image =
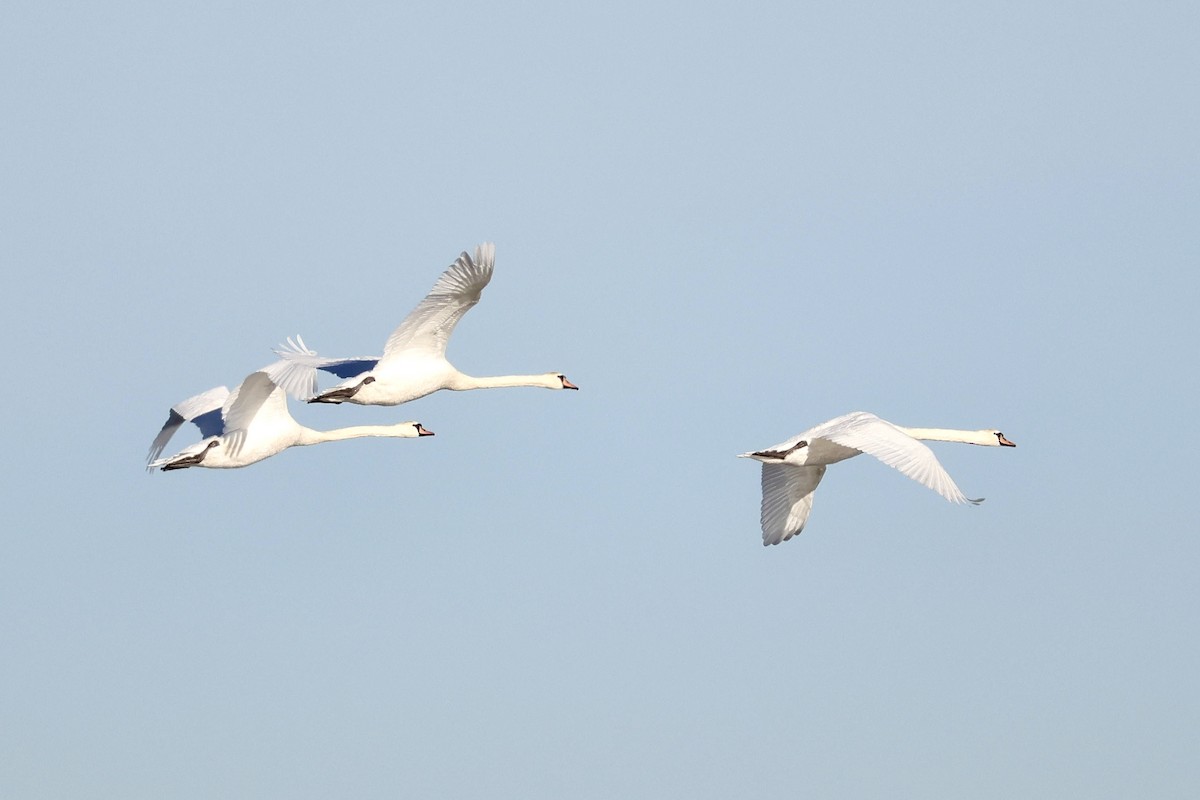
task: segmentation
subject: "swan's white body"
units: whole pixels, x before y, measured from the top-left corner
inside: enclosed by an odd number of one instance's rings
[[[982,500],[965,497],[928,447],[918,440],[950,441],[986,446],[1016,446],[996,430],[963,431],[950,429],[908,428],[895,425],[867,412],[854,412],[825,422],[772,447],[738,456],[763,462],[761,521],[764,545],[778,544],[801,532],[811,511],[814,492],[829,465],[866,452],[953,502],[979,504]]]
[[[413,438],[433,434],[417,422],[405,422],[392,425],[350,427],[320,432],[301,425],[288,413],[286,395],[265,370],[252,373],[231,393],[221,386],[184,401],[173,407],[167,421],[151,446],[148,469],[174,470],[194,466],[219,469],[244,467],[277,454],[288,448],[361,437]],[[167,458],[157,458],[173,434],[186,420],[196,423],[205,439]]]
[[[555,372],[533,375],[474,377],[460,372],[444,357],[448,341],[458,321],[478,302],[494,271],[494,245],[486,243],[476,247],[474,257],[465,252],[442,274],[429,293],[392,333],[385,344],[383,355],[346,358],[322,358],[306,351],[301,340],[289,340],[290,348],[276,351],[283,359],[314,374],[317,369],[343,377],[343,382],[310,398],[309,402],[332,403],[348,402],[363,405],[399,405],[443,389],[458,390],[526,386],[554,389],[578,389],[563,374]]]

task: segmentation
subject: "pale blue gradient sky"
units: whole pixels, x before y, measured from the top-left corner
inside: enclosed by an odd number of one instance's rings
[[[0,795],[7,797],[953,798],[1192,797],[1200,780],[1200,650],[1196,642],[1200,548],[1193,511],[1200,188],[1199,15],[1192,4],[759,4],[490,5],[45,3],[7,9],[0,27],[0,253],[6,309],[0,321],[9,368],[0,595]],[[365,440],[292,451],[246,470],[143,474],[144,451],[174,401],[267,364],[270,346],[297,331],[324,354],[371,354],[461,249],[496,241],[496,278],[451,342],[451,360],[472,374],[564,370],[583,390],[442,393],[400,408],[292,407],[312,427],[418,419],[439,434],[424,441]],[[956,507],[867,458],[830,470],[804,535],[775,549],[760,546],[758,466],[733,457],[857,408],[909,425],[1002,428],[1017,450],[934,446],[976,508]]]

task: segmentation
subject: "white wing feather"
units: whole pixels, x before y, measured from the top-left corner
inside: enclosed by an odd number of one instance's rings
[[[148,465],[158,458],[174,434],[185,422],[189,422],[206,413],[221,408],[230,394],[226,386],[218,386],[199,394],[181,401],[171,408],[168,419],[151,444],[147,458]]]
[[[244,441],[246,430],[254,419],[272,416],[289,416],[286,407],[286,396],[265,371],[257,371],[252,373],[231,393],[224,406],[222,412],[225,422],[225,440],[231,454],[236,455]]]
[[[835,419],[814,428],[807,434],[810,439],[822,439],[869,454],[908,477],[935,491],[948,500],[955,503],[980,502],[966,497],[938,461],[933,451],[920,441],[913,438],[890,423],[867,412],[856,412]]]
[[[306,346],[299,334],[294,338],[288,336],[286,343],[273,350],[282,360],[263,369],[272,379],[290,395],[300,400],[307,400],[317,394],[319,387],[317,374],[318,370],[325,370],[343,377],[339,370],[329,368],[349,364],[363,364],[361,371],[365,371],[379,361],[379,356],[366,356],[335,358],[322,357]]]
[[[826,470],[826,466],[802,466],[763,463],[762,468],[762,493],[761,522],[764,545],[778,544],[801,532],[811,511],[815,490]]]
[[[297,335],[295,339],[288,337],[285,344],[274,351],[280,356],[280,360],[262,369],[274,383],[290,395],[300,400],[307,400],[316,394],[318,389],[317,370],[323,360],[316,353],[305,346],[301,337]]]
[[[482,291],[491,280],[494,266],[494,245],[489,242],[476,247],[474,258],[464,251],[459,257],[441,276],[427,295],[393,332],[386,342],[381,364],[402,351],[423,350],[438,356],[444,355],[449,337],[464,314],[479,301]]]

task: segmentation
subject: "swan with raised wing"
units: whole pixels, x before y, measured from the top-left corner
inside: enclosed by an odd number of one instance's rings
[[[922,440],[957,442],[985,446],[1016,447],[1000,431],[992,429],[973,431],[946,429],[900,427],[867,412],[854,412],[825,422],[772,447],[739,455],[762,462],[762,491],[761,522],[764,545],[778,544],[801,532],[811,511],[814,492],[829,465],[865,453],[869,454],[955,503],[981,504],[982,499],[970,499],[964,495]]]
[[[147,469],[167,471],[192,467],[216,468],[220,469],[244,467],[275,455],[288,448],[363,437],[415,438],[434,434],[417,422],[349,427],[325,431],[314,430],[301,425],[292,417],[287,408],[286,394],[266,370],[253,372],[231,393],[224,387],[217,387],[176,404],[171,410],[167,421],[151,445]],[[187,421],[196,423],[204,439],[167,458],[158,457],[174,433]]]
[[[444,389],[457,391],[476,389],[529,386],[557,390],[578,388],[560,372],[526,375],[475,377],[460,372],[444,357],[448,341],[456,325],[466,312],[478,302],[494,271],[494,244],[485,243],[475,248],[474,257],[465,252],[441,275],[427,295],[391,334],[384,345],[383,355],[345,358],[324,358],[305,352],[302,339],[289,340],[290,348],[275,351],[283,358],[297,365],[334,374],[344,381],[311,397],[309,403],[353,403],[363,405],[398,405]]]

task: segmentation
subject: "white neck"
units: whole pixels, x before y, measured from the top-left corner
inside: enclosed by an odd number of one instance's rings
[[[454,390],[463,390],[493,388],[521,387],[562,388],[561,381],[555,374],[476,377],[459,373],[450,388]]]
[[[302,427],[297,444],[303,446],[335,441],[367,437],[415,438],[417,433],[412,423],[404,423],[400,425],[375,425],[353,426],[324,431],[320,431]]]
[[[966,443],[987,446],[998,445],[998,440],[994,433],[987,430],[970,431],[951,429],[927,428],[911,428],[900,426],[895,426],[914,439]]]

